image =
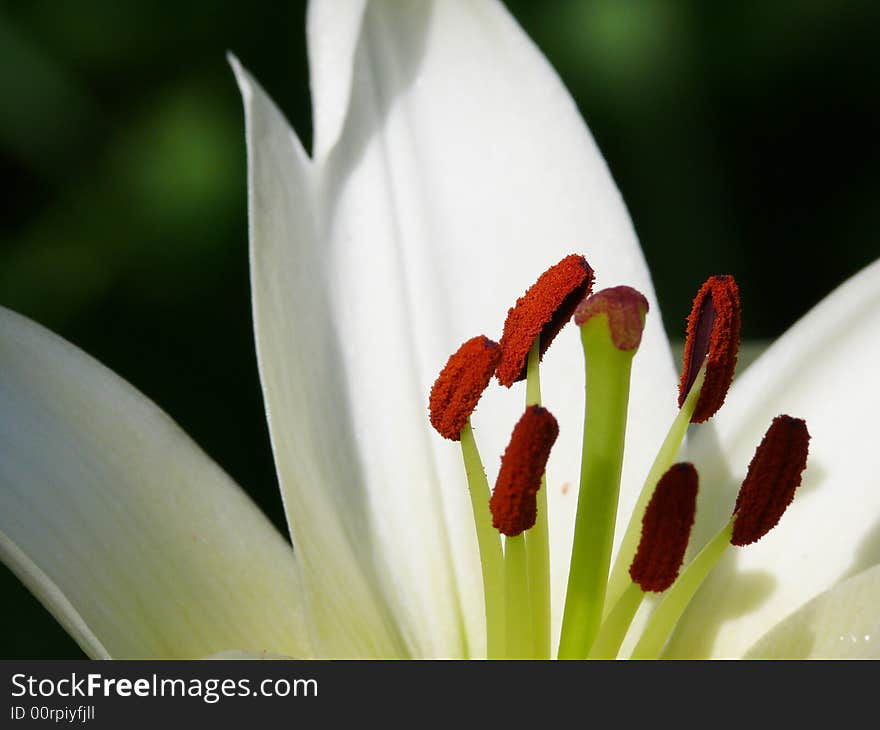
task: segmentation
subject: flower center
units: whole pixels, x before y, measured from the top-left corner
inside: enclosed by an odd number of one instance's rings
[[[697,293],[690,313],[678,399],[680,409],[658,451],[621,540],[614,565],[611,560],[623,458],[632,361],[640,346],[649,303],[639,291],[623,285],[591,294],[593,271],[583,256],[571,254],[545,272],[509,310],[499,345],[482,335],[467,341],[452,355],[432,388],[429,404],[430,422],[443,437],[461,443],[482,567],[487,635],[487,653],[490,658],[550,658],[549,530],[544,470],[560,427],[541,401],[539,363],[561,328],[572,318],[579,328],[584,352],[586,399],[578,506],[558,653],[559,658],[616,658],[646,591],[664,594],[635,643],[633,658],[658,657],[688,603],[729,544],[743,546],[757,540],[776,525],[792,499],[806,464],[809,437],[803,420],[777,416],[757,450],[727,525],[681,570],[695,513],[698,478],[696,465],[674,462],[689,425],[707,421],[722,405],[733,378],[740,336],[740,308],[737,284],[731,276],[712,276]],[[504,387],[526,378],[526,409],[513,431],[491,494],[469,420],[493,374]]]

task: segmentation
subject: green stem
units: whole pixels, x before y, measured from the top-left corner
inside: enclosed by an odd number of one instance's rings
[[[489,507],[490,491],[485,471],[477,447],[469,420],[461,432],[461,447],[468,483],[482,569],[487,638],[487,658],[499,658],[504,656],[504,569],[500,533],[492,526],[492,517]]]
[[[512,537],[506,537],[504,558],[505,578],[505,616],[506,656],[511,659],[525,659],[532,658],[534,654],[534,643],[532,637],[532,619],[529,594],[526,547],[523,535]]]
[[[537,506],[536,524],[525,533],[528,566],[529,588],[535,650],[534,659],[550,659],[550,592],[549,535],[546,478],[546,473],[541,480],[541,486],[536,496]],[[527,375],[526,406],[541,404],[541,393],[539,369],[540,345],[540,338],[536,338],[528,356]]]
[[[635,349],[627,351],[617,349],[611,341],[607,315],[591,317],[581,328],[586,372],[586,399],[580,486],[571,561],[558,657],[567,659],[586,658],[601,621],[612,546],[623,456],[631,367]]]
[[[700,370],[683,404],[671,426],[650,469],[632,512],[619,547],[608,584],[608,589],[604,612],[606,616],[630,583],[629,568],[636,553],[641,534],[643,516],[658,481],[672,465],[679,451],[697,403],[705,376],[705,364]]]
[[[645,594],[637,583],[630,582],[602,624],[588,656],[591,659],[612,659],[616,658],[628,630],[637,611],[641,604]]]
[[[732,518],[703,548],[667,592],[649,619],[640,638],[633,651],[631,659],[651,659],[659,656],[679,619],[702,583],[724,553],[730,542],[733,528]]]

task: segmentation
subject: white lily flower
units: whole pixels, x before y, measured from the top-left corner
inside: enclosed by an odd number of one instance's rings
[[[650,278],[625,206],[577,109],[548,63],[497,1],[330,1],[309,5],[308,30],[315,143],[310,157],[273,103],[235,59],[231,61],[244,99],[247,129],[253,310],[259,366],[277,471],[294,551],[231,481],[156,406],[86,355],[32,322],[5,310],[0,316],[0,555],[91,657],[192,657],[243,652],[304,657],[485,656],[486,632],[479,558],[461,456],[430,429],[425,406],[431,384],[454,346],[479,332],[499,333],[508,307],[537,274],[575,248],[586,255],[602,286],[628,284],[644,292],[652,308],[633,369],[619,523],[623,525],[676,409],[676,376]],[[703,480],[694,543],[701,544],[729,515],[740,478],[770,418],[785,411],[806,419],[813,437],[805,483],[779,528],[754,547],[728,554],[697,595],[666,648],[668,656],[880,656],[880,471],[869,420],[880,401],[873,365],[880,355],[880,262],[842,286],[777,342],[734,385],[722,410],[687,446]],[[570,555],[579,467],[583,385],[578,338],[565,330],[542,366],[543,396],[562,428],[547,467],[554,636],[558,636]],[[497,388],[485,394],[473,421],[491,476],[523,400]]]

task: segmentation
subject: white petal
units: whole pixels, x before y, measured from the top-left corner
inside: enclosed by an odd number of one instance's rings
[[[349,102],[353,72],[352,61],[367,0],[314,0],[308,4],[307,17],[308,56],[310,73],[314,136],[313,155],[314,159],[322,159],[337,140],[342,128]]]
[[[0,560],[12,570],[22,582],[41,602],[90,658],[97,659],[111,659],[110,654],[93,632],[87,623],[55,583],[14,543],[4,533],[0,532]]]
[[[736,382],[711,428],[701,427],[692,444],[692,458],[701,473],[701,497],[698,507],[699,532],[694,535],[695,544],[702,544],[709,531],[728,518],[740,481],[771,418],[782,413],[805,418],[811,435],[809,459],[803,485],[779,525],[756,545],[731,550],[698,594],[668,649],[675,654],[740,656],[760,635],[813,597],[843,579],[880,562],[880,450],[876,449],[877,415],[880,404],[880,384],[875,367],[880,358],[880,260],[841,286],[777,341]]]
[[[880,659],[880,565],[877,565],[842,582],[830,590],[822,593],[768,632],[746,654],[746,658],[803,659],[810,658],[859,659]]]
[[[256,652],[241,650],[231,649],[203,658],[207,660],[285,660],[294,659],[294,657],[263,652]]]
[[[25,318],[0,308],[0,556],[92,657],[196,657],[235,647],[310,655],[301,609],[297,572],[291,549],[241,490],[152,403],[84,353]]]
[[[363,448],[367,484],[392,584],[425,651],[442,653],[455,643],[457,627],[447,609],[457,583],[471,637],[479,623],[481,610],[475,543],[458,450],[427,429],[426,403],[431,384],[450,353],[464,340],[480,332],[498,339],[508,309],[541,272],[570,252],[583,252],[597,271],[598,287],[627,283],[647,293],[652,309],[642,351],[636,360],[628,459],[625,469],[625,501],[629,504],[675,411],[674,373],[653,290],[629,217],[605,164],[573,102],[553,70],[499,2],[444,0],[437,2],[371,2],[365,13],[353,64],[352,100],[341,138],[328,158],[324,183],[327,229],[326,255],[333,280],[333,317],[346,328],[341,347],[346,365],[355,436]],[[549,466],[556,608],[562,604],[578,479],[583,382],[579,337],[573,327],[560,335],[543,368],[545,401],[563,428]],[[475,417],[476,432],[491,479],[497,471],[498,459],[523,406],[524,387],[508,392],[497,388],[486,394]],[[452,545],[455,575],[444,566],[447,540]]]
[[[329,316],[331,298],[339,295],[327,286],[326,251],[315,229],[311,164],[282,115],[235,59],[231,60],[244,99],[249,157],[249,199],[253,308],[258,359],[275,460],[294,546],[298,554],[307,601],[309,623],[316,651],[326,657],[397,656],[404,651],[377,586],[371,550],[371,532],[364,506],[359,470],[360,455],[352,440],[347,421],[347,394],[336,341],[340,334]]]

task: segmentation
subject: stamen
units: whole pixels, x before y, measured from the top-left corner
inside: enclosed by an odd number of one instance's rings
[[[639,584],[644,592],[663,592],[676,580],[684,557],[694,519],[698,486],[698,473],[691,463],[679,463],[672,466],[660,480],[644,514],[641,541],[629,571],[633,582]]]
[[[777,524],[782,514],[792,499],[806,465],[809,437],[805,421],[788,416],[779,416],[774,420],[757,450],[737,499],[733,516],[699,552],[664,596],[645,626],[641,637],[633,650],[632,658],[657,658],[679,619],[703,582],[721,558],[729,545],[744,546],[759,539]]]
[[[631,582],[628,572],[628,568],[636,552],[641,536],[641,526],[645,511],[658,481],[673,463],[683,441],[701,390],[706,370],[705,364],[700,370],[688,396],[675,417],[649,471],[632,512],[618,550],[608,583],[605,608],[605,616],[618,600]]]
[[[684,557],[695,515],[698,480],[696,469],[689,463],[679,463],[671,466],[659,481],[642,519],[642,532],[638,550],[629,570],[631,580],[610,609],[601,626],[589,654],[589,658],[616,658],[634,617],[640,606],[646,592],[664,592],[675,582]]]
[[[481,397],[501,359],[501,349],[499,345],[485,336],[478,336],[468,340],[451,356],[432,387],[429,400],[430,421],[433,426],[443,437],[455,441],[459,441],[461,432]]]
[[[682,372],[679,388],[679,406],[682,406],[702,366],[706,361],[706,375],[692,421],[697,424],[708,420],[722,405],[733,378],[740,340],[741,319],[738,286],[731,275],[711,276],[703,285],[694,299],[692,310],[689,316]]]
[[[567,323],[578,304],[589,292],[593,282],[593,271],[583,256],[571,254],[542,274],[508,312],[501,340],[502,357],[496,373],[499,382],[507,387],[526,377],[528,353],[536,339],[540,336],[540,356],[542,357],[562,327]]]
[[[462,430],[460,442],[467,479],[480,558],[483,582],[487,637],[487,658],[499,658],[503,656],[505,637],[505,601],[504,566],[500,535],[492,526],[492,516],[489,509],[490,492],[488,482],[469,420]]]
[[[641,635],[631,654],[631,659],[654,659],[658,657],[681,616],[708,575],[724,554],[730,543],[732,525],[729,521],[700,551],[688,565],[670,589],[666,591],[645,625]]]
[[[639,348],[644,327],[645,316],[649,308],[647,299],[637,290],[627,286],[618,286],[602,290],[586,298],[579,304],[574,313],[574,321],[580,327],[592,317],[601,314],[607,315],[612,343],[617,349],[625,351]]]
[[[532,616],[535,659],[549,659],[551,648],[551,607],[549,529],[546,472],[542,475],[540,487],[536,495],[536,522],[524,535],[526,545],[528,583]],[[541,392],[539,366],[540,350],[540,338],[533,343],[527,359],[526,406],[541,405]]]
[[[731,545],[744,546],[757,541],[776,525],[793,499],[795,491],[800,484],[806,464],[810,437],[804,420],[782,415],[775,418],[758,447],[749,467],[734,507],[734,523]]]
[[[493,517],[493,526],[506,536],[517,536],[534,525],[537,511],[536,496],[550,451],[558,435],[558,423],[550,412],[541,406],[529,406],[516,425],[502,459],[501,466],[489,504]]]

